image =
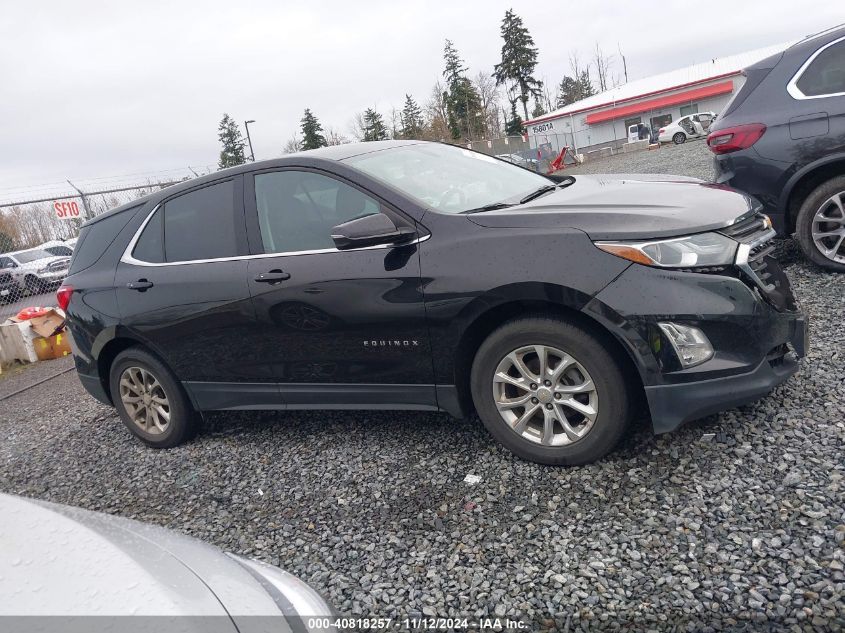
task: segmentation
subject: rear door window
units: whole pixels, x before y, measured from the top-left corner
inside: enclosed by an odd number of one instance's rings
[[[806,96],[821,96],[845,93],[845,40],[824,48],[804,71],[796,83],[797,88]]]

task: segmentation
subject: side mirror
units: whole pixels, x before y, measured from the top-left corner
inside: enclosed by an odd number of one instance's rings
[[[336,247],[341,250],[376,245],[398,243],[406,240],[415,235],[415,231],[409,227],[397,227],[391,218],[383,213],[376,213],[342,223],[332,228],[331,235]]]

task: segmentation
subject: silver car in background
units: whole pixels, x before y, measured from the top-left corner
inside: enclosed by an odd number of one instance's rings
[[[118,517],[0,493],[0,630],[31,631],[53,630],[188,631],[240,632],[333,631],[328,623],[333,617],[333,611],[317,592],[287,572],[261,562],[242,558],[169,530]]]
[[[71,257],[51,255],[48,251],[37,248],[0,254],[0,270],[10,274],[21,290],[27,290],[33,294],[39,294],[60,284],[67,275]]]

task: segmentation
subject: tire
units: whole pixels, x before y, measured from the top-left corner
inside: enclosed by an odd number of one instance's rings
[[[198,416],[192,408],[184,389],[172,373],[159,359],[140,347],[130,347],[117,355],[111,366],[109,380],[112,399],[121,419],[130,431],[144,443],[153,448],[171,448],[183,443],[193,437],[198,428]],[[141,382],[152,385],[152,380],[146,380],[144,372],[155,380],[159,386],[149,390],[147,394],[154,397],[149,404],[154,405],[158,404],[157,413],[150,414],[149,409],[141,402],[138,407],[144,410],[137,414],[139,422],[135,421],[129,404],[124,401],[124,395],[133,398],[138,394],[137,385]],[[121,378],[126,378],[126,384],[137,386],[134,391],[121,384]],[[169,420],[163,425],[162,411],[169,413]],[[161,405],[162,393],[167,405]]]
[[[631,397],[627,389],[622,369],[602,343],[587,331],[571,323],[547,317],[529,317],[508,322],[490,334],[478,349],[471,370],[471,392],[476,409],[485,427],[503,446],[520,458],[546,465],[581,465],[600,459],[612,450],[623,435],[631,419]],[[582,416],[549,392],[557,386],[532,391],[528,383],[516,388],[511,381],[496,380],[505,365],[512,365],[511,358],[518,357],[521,350],[537,345],[546,346],[547,368],[554,369],[553,358],[557,352],[564,352],[577,362],[564,375],[564,383],[587,385],[590,377],[594,386],[595,402],[592,394],[562,395],[563,398],[580,398],[582,407],[590,407],[596,414],[591,423],[584,415],[582,421],[583,435],[573,439],[556,418],[565,414],[573,431]],[[522,357],[522,363],[535,376],[538,369],[539,355],[528,351]],[[510,401],[497,406],[497,399],[523,399],[524,395],[537,395],[523,407],[510,408]],[[523,432],[516,431],[532,404],[540,407]],[[514,364],[509,370],[511,376],[521,374]],[[554,432],[547,442],[549,418]],[[547,374],[561,389],[567,387]],[[499,406],[505,406],[504,412],[500,413]]]
[[[42,294],[44,291],[44,284],[37,278],[31,275],[25,278],[25,285],[27,290],[33,295],[38,294]]]
[[[796,219],[796,236],[802,250],[808,259],[822,268],[838,272],[845,272],[845,239],[840,239],[845,232],[845,216],[831,199],[837,196],[841,204],[845,207],[845,176],[838,176],[821,184],[808,195],[801,206]],[[813,239],[813,229],[818,219],[820,224],[819,229],[832,232],[843,231],[839,236],[834,235],[821,239],[821,246]],[[825,254],[820,248],[826,245],[830,248],[835,247],[838,241],[838,249],[833,255]],[[831,217],[831,222],[823,222],[817,217],[818,213],[824,213],[824,217]]]
[[[686,135],[682,132],[679,132],[673,135],[673,142],[677,145],[679,145],[685,143],[687,139]]]

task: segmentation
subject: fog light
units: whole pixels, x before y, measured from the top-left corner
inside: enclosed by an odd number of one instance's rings
[[[683,367],[688,368],[698,365],[712,358],[714,354],[713,348],[707,337],[700,329],[690,326],[667,322],[658,324],[674,349]]]

